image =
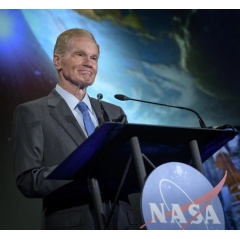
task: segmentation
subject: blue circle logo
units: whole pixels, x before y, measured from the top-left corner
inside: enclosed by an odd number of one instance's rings
[[[225,225],[224,214],[221,203],[217,195],[220,191],[226,179],[226,175],[214,189],[209,181],[198,171],[194,168],[186,164],[174,162],[164,164],[153,170],[147,179],[142,192],[142,202],[141,202],[143,218],[145,223],[141,228],[147,227],[147,229],[154,230],[221,230],[225,229]]]

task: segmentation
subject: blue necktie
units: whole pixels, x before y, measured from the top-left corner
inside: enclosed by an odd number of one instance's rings
[[[88,109],[87,105],[83,102],[79,102],[78,105],[77,105],[83,116],[83,119],[86,131],[87,131],[88,136],[92,134],[94,132],[95,128],[95,127],[91,119]]]

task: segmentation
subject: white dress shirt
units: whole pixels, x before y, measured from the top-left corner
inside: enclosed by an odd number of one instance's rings
[[[67,91],[57,84],[55,90],[61,95],[68,105],[76,119],[87,137],[87,132],[86,132],[83,120],[83,118],[82,114],[78,108],[77,105],[79,102],[79,100],[73,95]],[[82,100],[82,101],[86,103],[87,106],[92,120],[96,128],[98,125],[98,121],[94,111],[92,107],[88,96],[87,93],[86,94]]]

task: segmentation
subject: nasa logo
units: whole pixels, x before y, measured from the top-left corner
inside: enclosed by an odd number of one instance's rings
[[[147,227],[147,229],[154,230],[225,230],[225,224],[224,215],[221,203],[217,196],[225,182],[226,174],[216,187],[214,189],[209,181],[198,171],[194,168],[186,164],[174,162],[161,165],[152,172],[147,179],[143,188],[141,205],[143,217],[145,224],[140,227],[142,228]]]

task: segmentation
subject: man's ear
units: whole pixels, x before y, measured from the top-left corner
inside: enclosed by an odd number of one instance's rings
[[[60,55],[58,54],[54,54],[53,61],[53,63],[56,69],[59,70],[61,69]]]

